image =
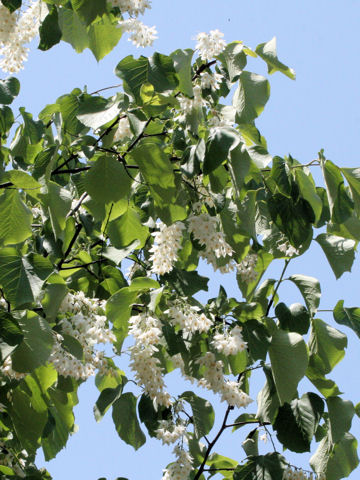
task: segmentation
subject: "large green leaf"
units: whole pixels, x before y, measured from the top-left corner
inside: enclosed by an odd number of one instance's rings
[[[66,189],[54,182],[50,181],[47,185],[45,192],[40,194],[44,207],[48,211],[52,227],[56,238],[62,238],[65,229],[66,221],[66,217],[71,208],[72,200],[70,192]]]
[[[0,242],[4,245],[17,244],[22,242],[32,235],[31,225],[32,215],[28,207],[22,202],[20,194],[17,190],[11,189],[13,190],[7,190],[0,197]]]
[[[321,293],[320,284],[316,278],[298,274],[288,277],[299,289],[305,301],[307,307],[311,315],[314,315],[316,312],[320,302]]]
[[[59,11],[59,23],[62,33],[62,40],[71,44],[77,53],[81,53],[85,48],[89,47],[89,39],[86,27],[76,12],[72,10],[65,8],[61,8]]]
[[[347,345],[347,337],[342,333],[333,327],[327,324],[323,321],[319,319],[313,319],[311,332],[309,340],[310,365],[321,374],[325,374],[330,373],[335,366],[341,361],[345,354],[344,350]]]
[[[288,67],[278,60],[276,46],[276,37],[273,37],[269,42],[260,44],[257,46],[255,52],[267,63],[268,67],[268,73],[271,74],[277,71],[282,73],[295,81],[296,76],[294,70]]]
[[[11,354],[14,349],[20,344],[23,338],[23,334],[21,329],[16,319],[12,317],[10,313],[4,310],[0,309],[0,362],[3,362],[6,357]]]
[[[180,398],[185,399],[191,406],[193,415],[192,416],[194,427],[194,433],[196,438],[200,438],[208,434],[211,430],[213,426],[215,418],[215,413],[209,401],[197,396],[194,392],[186,391],[180,395]]]
[[[263,456],[251,456],[246,463],[237,467],[232,478],[235,480],[279,480],[283,478],[283,474],[286,466],[285,460],[279,453],[275,452],[273,453],[269,453]]]
[[[44,281],[50,274],[52,270],[51,264],[49,260],[37,254],[31,254],[27,256],[22,256],[14,247],[7,247],[0,250],[0,284],[2,285],[6,298],[11,304],[12,308],[17,309],[21,308],[34,301],[40,293]]]
[[[60,42],[62,34],[58,21],[58,11],[56,7],[52,6],[48,14],[42,22],[39,29],[40,40],[38,48],[43,51],[49,49],[53,46]]]
[[[179,91],[188,96],[191,97],[193,96],[193,91],[191,69],[192,58],[194,53],[193,49],[179,49],[171,53],[171,57],[174,63],[174,67],[177,73],[179,79],[179,83],[178,87]]]
[[[247,62],[247,59],[242,42],[235,41],[228,44],[218,57],[218,58],[222,64],[222,72],[223,70],[225,75],[232,83],[238,80]]]
[[[258,392],[257,399],[258,409],[255,417],[259,419],[263,422],[268,422],[273,423],[277,415],[280,404],[278,395],[275,384],[273,375],[270,367],[264,365],[263,369],[266,376],[266,382],[263,388]]]
[[[240,137],[235,129],[230,128],[216,128],[213,134],[210,135],[206,146],[206,150],[203,168],[203,173],[208,174],[213,171],[222,164],[222,162],[228,158],[230,153],[240,142]]]
[[[94,415],[97,422],[101,420],[107,411],[113,404],[122,394],[123,385],[121,384],[114,388],[106,388],[102,390],[94,406]]]
[[[44,365],[52,350],[53,342],[53,338],[49,324],[42,318],[32,312],[28,312],[26,315],[19,319],[19,324],[22,330],[24,336],[23,340],[13,354],[12,359],[13,368],[19,372],[30,372],[39,366]]]
[[[303,335],[307,333],[310,325],[310,317],[309,313],[305,307],[299,303],[295,303],[287,307],[287,305],[281,302],[277,305],[275,309],[275,313],[278,319],[279,319],[280,325],[283,330],[293,331],[299,333]]]
[[[98,62],[100,60],[113,50],[113,49],[118,43],[122,35],[121,27],[119,28],[117,19],[111,15],[105,15],[93,22],[88,28],[88,37],[89,41],[88,45]],[[89,1],[84,1],[86,10]]]
[[[352,198],[354,202],[357,213],[359,214],[360,210],[360,168],[342,168],[341,171],[345,177],[349,184],[351,191],[352,194]]]
[[[87,25],[91,24],[97,17],[101,17],[106,11],[106,0],[71,0],[71,4],[74,10],[84,22]]]
[[[353,203],[346,191],[344,186],[344,182],[340,168],[328,160],[322,161],[322,169],[326,187],[331,216],[334,223],[342,223],[351,216],[353,209]]]
[[[356,307],[344,307],[344,300],[339,300],[334,309],[333,314],[335,321],[340,324],[347,326],[353,330],[360,338],[360,308]]]
[[[11,104],[15,97],[19,94],[20,88],[20,83],[18,79],[14,77],[10,77],[4,80],[0,80],[0,104],[7,105]]]
[[[314,213],[315,219],[315,223],[319,222],[321,215],[323,206],[322,201],[316,190],[315,182],[310,174],[305,173],[303,168],[294,168],[295,176],[296,181],[300,191],[300,195],[309,203]]]
[[[127,335],[128,329],[128,321],[131,315],[132,305],[137,297],[138,293],[136,290],[131,290],[127,287],[124,287],[110,297],[106,305],[106,314],[108,319],[114,326],[117,339],[120,347]]]
[[[268,80],[264,77],[260,75],[243,70],[239,77],[239,85],[233,97],[233,105],[236,110],[236,123],[250,123],[261,114],[270,96],[270,88]]]
[[[175,89],[178,84],[177,76],[172,58],[155,52],[151,57],[147,58],[143,56],[137,59],[132,56],[128,56],[119,62],[115,70],[116,75],[120,77],[124,82],[124,87],[135,99],[140,104],[142,103],[140,92],[142,85],[149,83],[154,86],[155,92],[160,93]]]
[[[273,335],[271,345],[270,343],[269,352],[274,379],[279,398],[281,404],[290,402],[296,394],[298,382],[304,377],[308,364],[308,354],[306,345],[301,335],[294,332],[288,332],[281,330],[276,330]]]
[[[275,431],[276,429],[278,439],[284,447],[296,452],[301,452],[310,451],[310,445],[324,410],[324,404],[321,398],[317,395],[313,393],[306,393],[299,399],[294,399],[290,404],[286,403],[280,407],[274,426]]]
[[[118,218],[110,222],[108,228],[108,234],[113,246],[119,249],[125,248],[137,240],[140,242],[137,248],[142,248],[144,245],[149,235],[148,228],[142,225],[138,214],[135,209],[130,207],[125,213]]]
[[[320,244],[337,279],[346,271],[350,271],[355,258],[355,252],[356,242],[353,240],[344,238],[334,235],[324,233],[317,236],[315,240]]]
[[[91,168],[86,174],[84,180],[84,186],[89,195],[97,202],[104,203],[116,202],[122,198],[127,197],[130,191],[132,179],[127,173],[123,165],[112,157],[108,156],[102,156],[96,160],[95,164]]]
[[[331,439],[333,443],[338,443],[343,437],[345,433],[349,431],[351,427],[352,419],[355,413],[355,409],[353,403],[350,401],[344,400],[337,396],[326,398],[328,408],[329,416]]]
[[[120,111],[120,100],[117,96],[115,101],[114,99],[107,100],[102,97],[86,96],[85,95],[79,107],[77,117],[79,121],[88,127],[94,130],[98,129],[101,126],[115,119]]]
[[[141,429],[137,418],[136,405],[136,397],[131,393],[129,392],[124,394],[118,399],[117,399],[113,405],[112,415],[116,430],[122,440],[135,448],[135,451],[144,444],[146,440],[145,436]]]

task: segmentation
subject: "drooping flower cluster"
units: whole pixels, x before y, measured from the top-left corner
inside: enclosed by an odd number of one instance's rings
[[[0,54],[3,58],[0,61],[0,67],[4,72],[15,73],[23,68],[23,64],[27,59],[29,49],[25,45],[31,42],[35,38],[38,33],[42,16],[46,15],[47,11],[46,4],[41,2],[41,0],[37,0],[32,2],[28,8],[21,13],[16,12],[9,14],[9,11],[4,6],[0,5]]]
[[[215,271],[218,269],[223,273],[233,268],[231,265],[231,257],[225,266],[218,267],[216,260],[222,257],[224,258],[232,256],[233,252],[229,244],[226,242],[224,233],[220,230],[219,223],[217,218],[204,213],[203,214],[190,216],[188,220],[189,228],[189,232],[193,235],[194,239],[198,241],[200,245],[205,247],[205,249],[200,251],[199,255],[212,265]]]
[[[171,323],[175,326],[179,326],[183,332],[183,336],[188,336],[196,332],[207,332],[213,324],[213,320],[209,318],[203,313],[199,313],[199,308],[195,306],[190,305],[185,301],[179,300],[175,300],[171,305],[168,310],[164,312],[170,317]]]
[[[205,204],[209,207],[212,208],[216,207],[214,201],[210,193],[203,183],[203,175],[197,175],[193,180],[195,188],[198,194],[200,199],[196,202],[192,204],[192,211],[200,215],[203,204]]]
[[[161,222],[158,225],[159,231],[153,232],[155,243],[150,250],[152,253],[150,260],[152,264],[151,272],[157,274],[162,275],[169,272],[173,269],[174,263],[177,261],[178,257],[177,253],[181,245],[182,231],[185,228],[183,223],[179,222],[174,223],[173,225],[167,226]]]
[[[171,401],[169,393],[165,389],[165,385],[159,359],[153,355],[158,351],[157,346],[162,340],[161,322],[156,318],[148,315],[143,312],[130,318],[129,323],[130,327],[129,332],[135,339],[135,345],[130,348],[130,368],[134,371],[137,384],[143,387],[145,391],[153,401],[155,409],[159,404],[167,407],[171,405]]]
[[[230,406],[243,407],[247,407],[253,400],[244,392],[240,389],[238,383],[235,381],[227,381],[224,376],[223,369],[223,365],[222,361],[217,361],[214,354],[211,352],[207,352],[204,356],[197,360],[197,362],[203,369],[203,378],[198,381],[199,385],[221,395],[221,401],[226,401]]]
[[[240,326],[235,326],[230,332],[220,333],[215,334],[212,343],[216,349],[219,353],[223,353],[225,356],[234,355],[246,349],[247,343],[243,339],[241,332],[242,330]]]
[[[299,468],[292,468],[290,465],[285,471],[283,475],[283,480],[326,480],[325,474],[322,473],[317,475],[311,472],[306,472],[303,470]]]
[[[157,438],[161,440],[163,444],[170,444],[175,443],[179,439],[185,435],[186,429],[185,425],[182,423],[175,424],[171,421],[166,420],[162,420],[158,422],[160,426],[156,431]]]
[[[177,457],[176,462],[170,464],[164,471],[163,475],[162,480],[183,480],[187,479],[190,473],[193,469],[192,464],[193,460],[189,453],[178,445],[174,448],[173,452]]]
[[[7,438],[0,440],[0,465],[6,466],[11,468],[18,477],[24,478],[25,476],[24,468],[25,468],[28,455],[27,451],[23,450],[15,455],[12,452],[9,448],[5,440],[11,441],[13,437],[12,433],[8,431]]]
[[[246,256],[238,265],[237,263],[237,271],[243,281],[247,283],[252,283],[250,282],[255,281],[258,275],[255,269],[257,262],[257,255],[251,253]]]
[[[131,16],[136,17],[144,14],[146,9],[151,9],[151,2],[148,0],[111,0],[110,2],[114,7],[118,7],[121,11],[122,14],[127,13]]]
[[[155,26],[150,27],[146,25],[142,22],[136,18],[130,18],[125,20],[119,21],[119,25],[123,31],[130,33],[128,40],[132,42],[136,47],[144,47],[151,46],[157,37],[157,32]]]
[[[77,379],[86,379],[90,376],[95,374],[97,369],[101,373],[107,372],[107,364],[103,352],[94,348],[99,344],[113,343],[116,339],[112,332],[106,326],[106,316],[102,314],[106,303],[95,298],[87,298],[84,293],[81,291],[74,294],[68,293],[61,304],[60,311],[64,316],[59,323],[61,327],[61,333],[65,335],[69,335],[77,340],[81,345],[83,352],[83,359],[78,358],[63,348],[64,337],[60,334],[54,335],[54,345],[49,360],[54,366],[58,373],[64,376],[70,376]]]
[[[215,30],[211,30],[209,34],[202,32],[197,35],[197,43],[195,49],[199,50],[199,54],[202,60],[208,62],[216,56],[220,54],[226,47],[226,43],[223,39],[224,34],[217,29]]]

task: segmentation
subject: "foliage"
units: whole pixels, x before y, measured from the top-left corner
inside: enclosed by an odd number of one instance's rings
[[[1,165],[0,170],[0,326],[1,344],[0,409],[1,461],[0,470],[6,478],[48,479],[49,473],[34,466],[36,451],[42,447],[46,459],[54,458],[74,431],[74,409],[79,385],[93,374],[100,394],[93,411],[98,422],[111,409],[115,428],[121,439],[138,450],[147,440],[143,430],[167,444],[179,442],[175,449],[176,461],[166,468],[163,479],[187,478],[202,479],[218,473],[228,480],[293,478],[294,468],[275,449],[273,435],[284,448],[297,452],[309,452],[313,441],[319,444],[309,463],[319,479],[338,480],[349,474],[358,464],[355,438],[349,433],[356,406],[342,398],[338,386],[328,376],[345,355],[347,336],[317,316],[321,295],[318,279],[300,274],[285,277],[288,264],[305,253],[317,241],[337,278],[352,267],[359,234],[360,169],[339,168],[320,152],[317,159],[304,166],[292,157],[272,157],[255,123],[269,99],[270,87],[267,78],[246,70],[248,55],[265,60],[270,74],[276,70],[294,79],[294,72],[277,59],[275,39],[252,50],[240,42],[231,42],[206,63],[190,49],[138,58],[126,57],[115,68],[124,88],[108,99],[76,88],[44,108],[36,120],[21,107],[22,122],[16,128],[10,105],[19,92],[19,83],[14,76],[0,82]],[[62,38],[80,51],[89,46],[99,59],[118,42],[113,37],[113,16],[122,12],[105,2],[54,2],[40,28],[40,48],[47,49]],[[166,374],[176,369],[178,374],[218,396],[226,405],[220,429],[213,433],[215,412],[207,393],[203,399],[190,387],[175,399],[166,389]],[[207,288],[208,279],[201,275],[201,264],[205,259],[216,272],[236,276],[240,298],[229,298],[222,286],[217,297],[202,305],[195,296]],[[217,441],[230,427],[243,440],[244,456],[233,460],[213,452]],[[338,302],[333,312],[336,322],[353,329],[359,336],[359,309]],[[285,280],[292,282],[303,298],[303,303],[284,304],[278,289]],[[257,397],[257,409],[248,394],[253,369],[262,370],[265,384]],[[124,360],[124,347],[131,357],[129,369],[138,385],[136,394],[119,366]],[[272,261],[283,263],[279,279],[262,279]],[[268,453],[260,456],[257,444],[260,433],[272,436]],[[318,187],[309,169],[320,165],[325,182]],[[108,36],[104,43],[99,42],[95,29],[104,28]],[[309,379],[315,391],[305,392],[302,379]],[[101,349],[100,344],[110,344],[116,355],[115,364],[109,348]],[[17,8],[17,2],[2,2],[10,11]],[[253,428],[245,439],[241,434],[247,425]]]

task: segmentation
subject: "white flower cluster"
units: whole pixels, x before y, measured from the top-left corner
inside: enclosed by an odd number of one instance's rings
[[[181,245],[182,231],[185,228],[183,223],[179,222],[174,223],[173,225],[167,226],[161,222],[158,225],[159,231],[153,233],[155,243],[150,250],[152,253],[150,260],[152,264],[151,272],[157,274],[162,275],[171,271],[175,262],[177,261],[178,257],[177,253]]]
[[[213,73],[206,72],[202,72],[200,75],[201,87],[203,89],[211,89],[216,90],[220,88],[220,84],[222,80],[222,75],[215,72]]]
[[[201,246],[205,246],[205,250],[201,250],[199,254],[202,258],[206,259],[207,263],[211,264],[215,271],[219,268],[222,273],[226,272],[233,269],[232,262],[227,262],[228,264],[222,267],[218,267],[217,264],[216,259],[230,257],[232,256],[233,251],[229,244],[227,243],[223,232],[219,230],[219,223],[217,218],[204,213],[190,216],[188,220],[189,230],[192,234],[195,240],[199,242]]]
[[[197,362],[200,366],[204,367],[203,378],[198,382],[200,386],[221,394],[221,401],[226,401],[229,405],[239,407],[247,407],[253,400],[244,392],[240,389],[238,383],[235,381],[227,381],[224,376],[223,369],[223,363],[220,361],[216,361],[215,355],[211,352],[207,352],[204,356],[197,360]]]
[[[203,175],[199,175],[194,178],[194,186],[196,190],[200,197],[199,201],[192,204],[192,209],[195,213],[199,214],[201,213],[201,209],[204,203],[211,208],[215,208],[215,204],[213,199],[210,193],[203,183]]]
[[[64,376],[70,376],[77,379],[86,379],[98,370],[102,373],[107,372],[107,364],[102,351],[95,350],[95,346],[102,343],[113,343],[116,339],[114,335],[106,326],[106,316],[102,315],[106,303],[95,298],[91,299],[86,297],[84,293],[81,291],[74,294],[68,293],[64,299],[60,307],[60,311],[64,316],[59,323],[63,333],[72,336],[80,343],[83,350],[83,361],[77,358],[63,348],[62,344],[64,337],[60,334],[54,335],[54,345],[49,360],[54,366],[58,373]]]
[[[291,257],[295,255],[299,255],[299,250],[294,247],[287,241],[284,241],[284,242],[278,245],[278,250],[283,253],[284,253],[284,256],[289,257]]]
[[[195,85],[193,88],[193,98],[189,98],[179,94],[178,99],[180,105],[181,115],[177,118],[181,121],[185,120],[187,114],[191,114],[194,110],[202,108],[206,103],[202,96],[202,89],[200,85]]]
[[[0,54],[3,58],[0,61],[0,67],[4,72],[15,73],[23,68],[23,64],[27,59],[29,49],[25,45],[31,42],[38,33],[42,14],[47,13],[47,6],[39,0],[32,2],[28,8],[20,14],[16,12],[9,14],[7,9],[1,5],[0,10]]]
[[[169,445],[176,442],[179,439],[184,436],[186,432],[186,428],[184,424],[180,423],[175,425],[172,421],[164,420],[159,421],[160,427],[156,431],[156,435],[158,439],[162,441],[163,444],[167,444]]]
[[[179,326],[183,332],[183,336],[188,336],[196,332],[196,331],[201,333],[206,332],[209,330],[213,323],[213,320],[208,318],[204,313],[199,313],[199,308],[195,306],[191,306],[184,301],[178,300],[175,300],[169,309],[164,312],[170,317],[171,323],[175,326]]]
[[[133,135],[130,128],[130,124],[128,119],[129,118],[125,117],[119,120],[118,125],[113,138],[114,142],[118,142],[127,139],[131,138]]]
[[[322,473],[318,475],[311,472],[306,472],[299,468],[293,469],[293,468],[289,466],[285,471],[283,476],[283,480],[326,480],[325,474]]]
[[[223,353],[225,356],[234,355],[246,349],[247,343],[243,339],[241,332],[242,330],[240,326],[236,326],[229,332],[223,333],[219,333],[215,334],[212,343],[218,352]]]
[[[223,39],[223,33],[216,29],[217,30],[211,30],[209,34],[202,32],[197,35],[197,43],[195,49],[199,50],[199,54],[202,60],[208,62],[216,56],[220,54],[226,47],[226,43]]]
[[[243,281],[247,283],[252,283],[250,282],[255,281],[258,275],[255,269],[257,261],[257,255],[255,254],[249,254],[236,266],[238,273]]]
[[[136,47],[144,47],[151,46],[157,37],[157,32],[155,26],[150,27],[146,25],[136,18],[131,18],[117,22],[123,31],[130,33],[128,40],[132,42]]]
[[[26,376],[26,374],[17,372],[12,368],[12,363],[11,358],[9,355],[5,360],[0,368],[0,372],[1,374],[6,376],[11,379],[13,379],[20,380]]]
[[[132,316],[129,321],[130,326],[129,333],[133,335],[135,339],[135,345],[130,348],[130,368],[134,371],[136,380],[139,385],[143,386],[145,391],[153,401],[155,409],[159,404],[168,407],[172,404],[169,393],[166,391],[159,359],[154,356],[158,349],[156,345],[162,342],[162,338],[161,323],[156,317],[148,316],[145,312],[138,315]]]
[[[189,453],[179,446],[175,446],[173,453],[177,456],[176,462],[170,464],[164,471],[163,475],[162,480],[186,480],[193,469],[192,464],[193,460]]]
[[[151,9],[151,2],[148,0],[110,0],[110,2],[114,7],[118,7],[121,11],[122,14],[127,13],[131,16],[136,17],[141,14],[142,15],[144,14],[146,9]]]

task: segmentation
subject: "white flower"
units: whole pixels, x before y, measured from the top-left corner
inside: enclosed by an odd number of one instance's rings
[[[195,307],[188,304],[184,301],[178,300],[172,304],[168,310],[164,312],[170,317],[171,322],[174,326],[178,325],[183,332],[183,336],[189,336],[197,331],[201,333],[206,332],[209,330],[213,323],[213,320],[208,318],[204,313],[198,313],[198,307]]]
[[[110,2],[114,7],[118,7],[121,11],[122,14],[127,13],[131,16],[137,16],[144,13],[146,9],[151,9],[151,2],[148,0],[110,0]]]
[[[140,47],[144,47],[151,46],[157,37],[157,32],[155,26],[151,27],[144,25],[142,22],[135,18],[130,18],[126,20],[119,21],[119,25],[123,31],[130,33],[129,39],[135,46]]]
[[[255,269],[257,261],[257,255],[255,254],[248,254],[236,267],[239,274],[243,282],[250,283],[256,280],[258,275]]]
[[[170,464],[166,470],[165,468],[162,480],[186,480],[193,469],[192,464],[193,460],[189,453],[179,446],[174,447],[174,452],[177,457],[176,462]]]
[[[226,47],[226,43],[223,39],[224,34],[217,30],[211,30],[209,34],[203,32],[197,35],[197,43],[195,48],[199,50],[199,52],[201,59],[207,62],[213,58],[221,53]]]
[[[283,253],[284,253],[284,256],[289,257],[291,257],[295,255],[299,255],[299,250],[294,247],[287,241],[284,241],[284,242],[278,245],[278,250]]]
[[[243,339],[241,332],[241,327],[235,326],[230,332],[225,334],[217,333],[214,337],[212,344],[214,345],[218,352],[222,353],[227,356],[231,355],[235,355],[239,352],[245,350],[247,343]]]
[[[156,431],[156,435],[158,439],[162,440],[162,444],[168,444],[175,443],[179,438],[183,437],[186,431],[185,426],[181,424],[175,425],[173,422],[164,420],[159,421],[160,427]]]
[[[185,228],[183,223],[177,222],[171,226],[167,226],[161,222],[158,225],[159,231],[153,233],[155,243],[150,250],[152,253],[150,260],[152,264],[151,272],[162,275],[171,271],[178,258],[178,254],[177,253],[181,245],[182,231]]]
[[[201,88],[203,89],[207,89],[205,88],[211,89],[215,89],[213,90],[219,89],[221,81],[222,81],[222,75],[221,75],[217,73],[216,72],[211,74],[208,72],[203,72],[200,74]]]

